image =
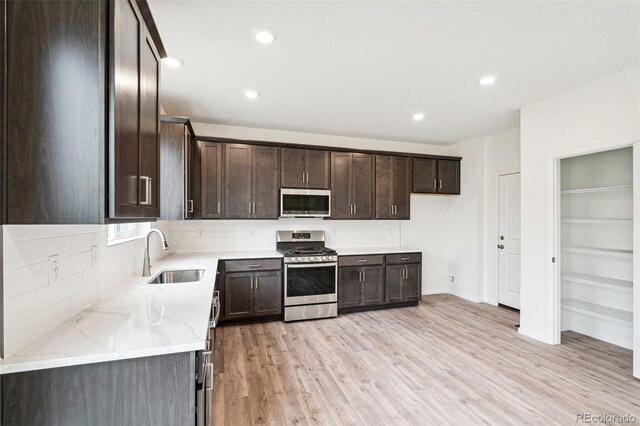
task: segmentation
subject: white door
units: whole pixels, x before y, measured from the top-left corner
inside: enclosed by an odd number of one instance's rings
[[[521,229],[520,225],[521,219],[521,188],[520,173],[516,173],[499,176],[499,219],[496,247],[498,251],[499,267],[499,303],[508,306],[520,309],[520,279],[521,257]]]

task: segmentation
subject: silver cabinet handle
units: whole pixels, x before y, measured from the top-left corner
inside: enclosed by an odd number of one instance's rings
[[[365,282],[366,280],[366,271],[362,271],[362,281]]]
[[[259,279],[259,277],[256,277],[255,280],[255,291],[258,291]]]
[[[433,188],[434,190],[437,189],[437,181],[438,180],[434,179],[433,184]]]
[[[439,188],[441,191],[442,187],[442,180],[439,180]]]
[[[147,176],[140,176],[140,180],[144,182],[145,190],[145,200],[140,202],[141,205],[151,205],[152,203],[151,185],[152,181],[151,177]]]
[[[305,183],[305,173],[302,173],[302,183]]]
[[[363,281],[362,276],[362,271],[360,271],[359,270],[358,275],[359,273],[358,282],[362,282]]]
[[[217,203],[217,213],[220,214],[221,210],[221,204],[219,200]]]
[[[368,260],[366,259],[358,259],[357,262],[368,262]]]
[[[251,268],[255,268],[263,266],[260,264],[248,264],[247,266]]]
[[[194,211],[194,204],[193,200],[187,200],[187,205],[188,207],[187,212],[189,213],[193,213]]]
[[[249,214],[253,213],[252,212],[252,203],[250,203],[252,202],[248,203],[249,209]]]
[[[410,260],[410,257],[401,257],[401,259],[399,260],[403,261]]]
[[[350,209],[349,214],[352,215],[353,215],[353,206],[354,205],[350,204],[349,209]]]
[[[309,181],[309,173],[306,173],[306,182],[308,185]]]
[[[357,204],[354,204],[354,215],[357,215]]]
[[[252,213],[255,214],[256,212],[256,204],[254,201],[253,205],[253,209]]]
[[[250,278],[250,290],[253,290],[253,278]]]

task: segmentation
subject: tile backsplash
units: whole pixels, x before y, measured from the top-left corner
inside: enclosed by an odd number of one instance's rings
[[[126,278],[141,271],[143,256],[143,239],[138,239],[107,247],[107,225],[4,225],[3,230],[3,327],[4,357],[8,356],[99,299]],[[49,256],[57,256],[58,280],[49,280]],[[159,249],[159,245],[152,244],[151,257],[158,259],[166,253]],[[97,247],[96,255],[92,257],[92,247]]]

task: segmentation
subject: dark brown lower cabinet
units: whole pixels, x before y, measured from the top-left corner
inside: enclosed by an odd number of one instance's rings
[[[387,265],[386,270],[386,303],[402,303],[406,302],[419,301],[421,296],[421,268],[420,264],[400,264],[396,265]]]
[[[2,375],[2,424],[6,426],[91,425],[100,426],[123,425],[195,425],[195,352],[180,353],[73,366]]]
[[[416,304],[421,298],[421,253],[412,253],[410,254],[378,255],[354,256],[340,256],[339,261],[338,286],[338,305],[340,312],[358,311],[374,308],[391,307],[401,305]]]
[[[222,309],[221,322],[240,320],[248,320],[272,317],[276,318],[282,315],[282,276],[280,259],[253,259],[249,260],[225,261],[219,271],[219,282],[224,284],[218,287],[221,291]]]

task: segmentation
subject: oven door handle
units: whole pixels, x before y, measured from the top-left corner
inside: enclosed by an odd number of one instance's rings
[[[304,268],[325,267],[337,267],[337,262],[330,262],[328,263],[318,263],[296,264],[285,264],[287,268]]]

